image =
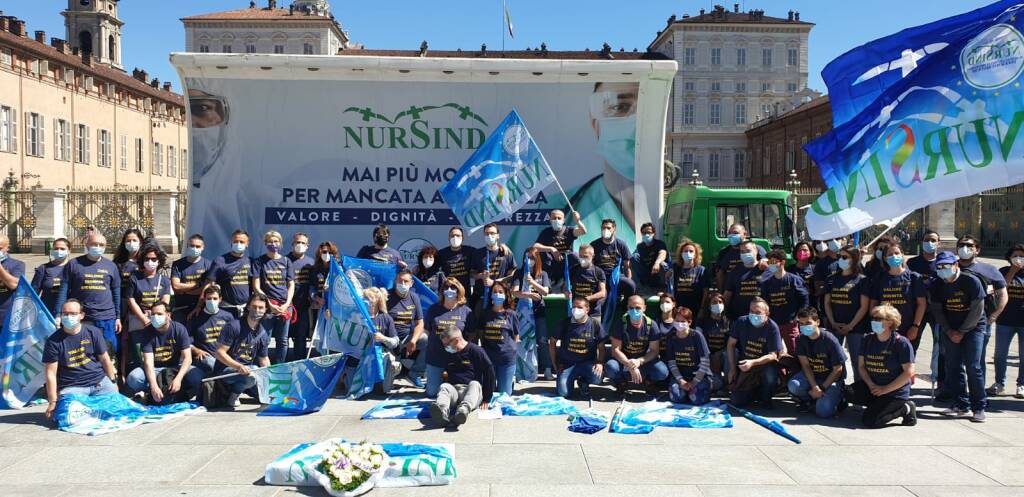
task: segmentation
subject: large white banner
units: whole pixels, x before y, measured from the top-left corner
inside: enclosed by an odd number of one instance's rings
[[[172,59],[182,76],[190,99],[193,165],[188,231],[204,234],[211,254],[226,250],[230,232],[239,227],[258,233],[274,228],[287,236],[298,231],[309,233],[314,243],[331,239],[348,255],[371,242],[371,226],[382,223],[392,226],[391,245],[412,261],[422,244],[447,245],[447,229],[458,223],[437,191],[514,107],[519,113],[595,238],[602,218],[616,219],[620,237],[633,242],[640,223],[661,218],[662,154],[668,95],[676,63],[669,61],[586,61],[574,66],[566,61],[536,61],[175,54]],[[547,210],[567,204],[553,185],[503,223],[502,238],[520,254],[547,224]],[[482,239],[466,241],[479,247]]]

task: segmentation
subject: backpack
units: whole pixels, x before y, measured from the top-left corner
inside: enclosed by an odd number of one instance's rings
[[[979,280],[985,292],[984,303],[984,312],[986,316],[991,316],[997,307],[993,288],[992,281],[979,272],[975,271],[970,268],[966,268],[960,267],[961,271],[966,274],[973,276]]]

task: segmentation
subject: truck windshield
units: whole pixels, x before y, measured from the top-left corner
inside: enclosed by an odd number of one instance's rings
[[[744,205],[718,205],[716,209],[717,225],[716,231],[719,238],[727,238],[728,230],[732,224],[739,223],[745,225],[751,238],[766,239],[772,247],[784,245],[784,230],[783,215],[778,204],[748,204]]]
[[[667,208],[667,225],[674,229],[680,229],[684,234],[688,230],[691,219],[692,204],[690,201],[671,205]]]

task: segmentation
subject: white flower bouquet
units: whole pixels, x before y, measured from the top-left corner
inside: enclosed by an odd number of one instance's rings
[[[320,484],[330,495],[337,497],[352,497],[364,494],[373,488],[377,482],[384,474],[388,466],[388,457],[381,446],[364,442],[353,444],[346,442],[334,444],[325,451],[323,458],[317,467],[318,473],[317,477]]]

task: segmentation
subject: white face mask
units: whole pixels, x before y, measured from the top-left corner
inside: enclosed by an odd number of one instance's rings
[[[584,259],[580,259],[580,266],[585,269],[588,269],[591,265],[592,261],[591,260],[587,258],[582,258]]]
[[[434,259],[432,258],[424,258],[423,260],[423,264],[424,268],[429,269],[434,265]]]
[[[191,128],[192,143],[193,183],[198,184],[211,168],[216,163],[223,151],[226,139],[224,125],[206,128]]]
[[[572,312],[573,318],[577,321],[579,321],[583,319],[587,312],[583,310],[585,309],[573,307]]]
[[[1020,267],[1024,267],[1024,257],[1012,257],[1011,259],[1011,263],[1015,266]]]
[[[671,312],[674,307],[672,303],[665,302],[660,305],[660,308],[663,313],[667,313]]]
[[[150,271],[154,271],[157,269],[158,265],[158,261],[152,261],[146,260],[148,261],[144,261],[144,266],[146,270]]]
[[[602,229],[602,237],[606,240],[611,240],[613,235],[613,231],[610,229]]]
[[[293,245],[293,252],[297,254],[301,255],[306,253],[308,249],[308,245],[303,243],[297,243]]]
[[[462,238],[460,237],[452,237],[449,239],[450,245],[451,247],[456,249],[460,247],[462,244]]]
[[[718,303],[714,304],[713,303],[710,307],[712,314],[719,315],[723,313],[724,309],[724,304]]]
[[[958,255],[960,259],[969,260],[974,258],[976,253],[974,248],[963,246],[958,248]]]
[[[326,263],[330,262],[332,255],[329,253],[321,253],[320,256],[321,260],[325,263]]]

